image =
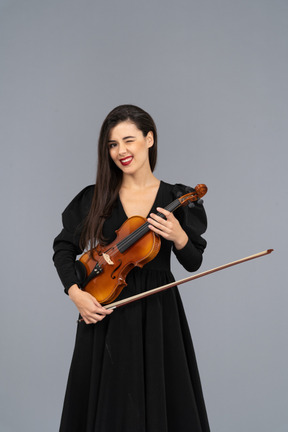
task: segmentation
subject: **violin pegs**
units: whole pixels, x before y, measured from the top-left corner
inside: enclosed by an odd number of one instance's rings
[[[203,204],[203,200],[202,199],[198,199],[196,202],[192,202],[188,204],[188,207],[191,208],[195,207],[197,203],[198,204],[202,205]]]

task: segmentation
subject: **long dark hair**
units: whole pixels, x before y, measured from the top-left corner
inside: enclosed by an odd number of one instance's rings
[[[152,131],[154,139],[154,144],[149,149],[149,159],[151,170],[154,171],[157,158],[157,131],[156,126],[151,116],[139,107],[132,105],[120,105],[112,110],[105,119],[101,128],[98,143],[98,162],[95,188],[90,209],[84,224],[80,240],[80,245],[83,249],[89,246],[92,249],[98,243],[105,244],[106,240],[103,236],[102,230],[104,222],[110,215],[114,204],[118,196],[122,181],[122,172],[116,165],[110,157],[108,145],[111,129],[121,122],[126,121],[132,121],[146,138],[148,132]]]

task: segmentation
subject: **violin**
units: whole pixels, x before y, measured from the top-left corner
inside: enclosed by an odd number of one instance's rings
[[[84,253],[76,263],[76,270],[80,283],[80,288],[92,295],[103,305],[108,304],[117,298],[127,284],[125,279],[128,273],[136,266],[141,268],[147,263],[156,257],[160,249],[161,244],[161,240],[159,236],[148,228],[149,224],[146,219],[140,216],[132,216],[126,220],[116,232],[116,237],[114,241],[108,245],[102,246],[99,244],[91,250]],[[165,209],[170,212],[174,212],[178,207],[188,205],[200,200],[207,193],[207,187],[203,184],[198,184],[193,191],[178,198],[169,204]],[[165,219],[164,215],[158,212],[157,215]]]

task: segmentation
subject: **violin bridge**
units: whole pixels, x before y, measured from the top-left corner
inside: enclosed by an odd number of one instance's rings
[[[112,265],[114,265],[114,263],[111,259],[110,257],[107,253],[103,253],[102,255],[105,260],[107,263],[107,264]]]

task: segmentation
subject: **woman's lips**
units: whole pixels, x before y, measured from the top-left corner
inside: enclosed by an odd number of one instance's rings
[[[125,166],[129,165],[132,161],[133,157],[131,156],[129,157],[125,157],[127,158],[120,159],[121,164]]]

